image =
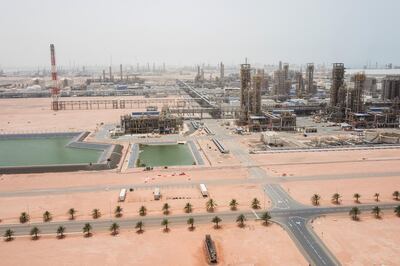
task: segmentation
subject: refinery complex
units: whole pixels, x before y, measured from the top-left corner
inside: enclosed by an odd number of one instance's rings
[[[398,238],[400,231],[400,77],[399,37],[395,33],[400,26],[396,18],[400,5],[396,0],[379,1],[371,0],[328,1],[309,0],[259,1],[122,1],[110,3],[104,0],[35,2],[23,0],[2,2],[0,60],[0,265],[141,265],[193,266],[206,265],[290,265],[319,266],[400,265]]]

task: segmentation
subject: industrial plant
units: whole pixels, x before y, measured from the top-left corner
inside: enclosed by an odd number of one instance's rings
[[[0,98],[2,109],[0,124],[0,174],[2,185],[1,197],[8,199],[0,212],[0,232],[6,237],[2,247],[25,240],[13,239],[14,234],[23,237],[30,234],[37,241],[43,232],[49,242],[52,234],[61,239],[80,241],[70,235],[84,232],[84,237],[102,238],[101,232],[109,230],[117,243],[128,243],[127,248],[134,250],[140,240],[149,248],[156,248],[154,242],[160,241],[162,247],[172,252],[170,247],[186,250],[189,246],[182,243],[181,238],[196,247],[195,255],[185,259],[192,262],[181,265],[253,262],[262,265],[269,265],[276,247],[266,259],[235,240],[248,237],[251,248],[258,245],[269,246],[265,232],[281,241],[292,257],[288,263],[274,263],[281,265],[339,265],[342,258],[333,245],[326,248],[320,225],[326,222],[345,223],[341,230],[347,230],[360,214],[354,207],[366,213],[386,212],[381,224],[397,219],[392,210],[398,205],[397,176],[399,171],[398,152],[400,145],[400,76],[384,69],[379,70],[346,68],[344,63],[322,64],[312,63],[296,64],[278,62],[268,65],[252,62],[246,58],[238,65],[200,63],[190,66],[175,66],[164,63],[143,63],[62,69],[56,65],[55,44],[50,44],[50,70],[15,73],[3,71],[0,78]],[[335,226],[330,225],[327,229],[322,227],[330,239],[338,235],[331,232]],[[350,211],[351,220],[343,222],[343,214]],[[243,253],[239,258],[229,258],[226,254]],[[364,213],[361,224],[373,219]],[[133,264],[146,266],[147,258]],[[19,219],[14,213],[21,210]],[[137,233],[131,232],[134,224]]]

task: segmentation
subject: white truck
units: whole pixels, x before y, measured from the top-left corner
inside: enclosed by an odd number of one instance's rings
[[[207,197],[209,196],[208,191],[205,185],[206,184],[200,184],[200,190],[203,197]]]
[[[118,201],[121,202],[125,201],[127,191],[128,190],[124,188],[120,190]]]
[[[161,197],[160,188],[156,187],[153,193],[154,195],[154,200],[159,200]]]

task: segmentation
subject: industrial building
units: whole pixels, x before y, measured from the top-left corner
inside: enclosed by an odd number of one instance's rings
[[[352,76],[350,80],[352,84],[348,88],[344,82],[344,65],[340,63],[334,63],[332,70],[332,81],[329,114],[328,119],[335,122],[345,122],[353,128],[371,128],[394,127],[399,127],[399,113],[396,102],[399,96],[400,90],[400,76],[387,76],[383,79],[382,84],[383,94],[382,99],[392,101],[393,106],[374,106],[373,104],[367,108],[365,104],[364,97],[367,87],[371,94],[376,90],[376,79],[368,79],[364,73],[358,73]]]
[[[317,88],[314,84],[314,65],[313,63],[309,63],[307,64],[306,73],[306,77],[305,81],[306,85],[306,94],[310,95],[314,95],[316,93],[317,89]]]
[[[253,98],[251,94],[253,93],[253,91],[251,85],[251,65],[246,63],[241,65],[240,72],[241,87],[240,96],[240,113],[241,111],[240,118],[240,124],[244,124],[248,123],[250,114],[250,110],[254,108],[251,107],[252,103],[251,99]]]
[[[333,107],[344,107],[345,101],[346,92],[345,91],[344,77],[345,71],[344,64],[342,63],[335,63],[333,64],[332,73],[332,83],[330,93],[330,106]]]
[[[347,120],[348,124],[355,128],[398,128],[400,124],[399,121],[399,113],[395,109],[387,107],[371,107],[367,112],[363,113],[359,113],[349,112]]]
[[[154,133],[167,134],[179,132],[179,130],[182,126],[183,122],[182,118],[171,115],[165,107],[161,112],[156,111],[134,112],[129,115],[125,115],[121,117],[120,125],[122,134],[139,134]]]
[[[297,72],[295,73],[296,87],[296,96],[299,98],[303,98],[305,94],[304,80],[301,72]]]
[[[377,84],[377,78],[373,77],[366,77],[366,79],[364,83],[365,87],[365,92],[364,90],[365,95],[368,95],[374,98],[376,98],[378,97]]]
[[[278,96],[288,96],[290,92],[291,82],[291,81],[287,79],[288,75],[288,65],[284,65],[287,66],[286,70],[279,69],[279,70],[274,71],[273,79],[274,79],[273,91],[273,95]]]
[[[387,75],[382,81],[382,100],[391,100],[400,99],[400,75]]]
[[[350,91],[347,94],[347,108],[351,110],[351,112],[359,113],[364,111],[364,104],[363,97],[365,89],[366,74],[362,73],[358,73],[353,76],[352,76],[351,80],[354,84],[354,88],[348,90]]]

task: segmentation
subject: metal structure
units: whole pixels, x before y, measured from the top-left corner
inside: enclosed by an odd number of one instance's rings
[[[400,75],[387,75],[382,81],[382,100],[390,100],[392,101],[396,99],[400,99]]]
[[[112,73],[112,68],[110,64],[109,69],[109,79],[112,83],[114,81]]]
[[[348,108],[353,112],[359,113],[364,111],[364,107],[363,96],[365,90],[365,86],[366,76],[364,73],[356,73],[352,78],[352,79],[354,83],[354,88],[348,93],[348,97],[347,102],[348,102],[347,107]]]
[[[217,263],[217,253],[215,245],[213,240],[212,240],[210,235],[206,235],[205,238],[205,248],[207,256],[208,262],[211,264]]]
[[[307,64],[306,73],[306,94],[311,95],[315,94],[316,93],[314,83],[314,65],[313,63],[309,63]]]
[[[171,107],[177,107],[182,108],[193,103],[197,101],[197,99],[186,99],[156,98],[148,98],[150,99],[136,100],[128,100],[120,99],[106,100],[91,100],[69,101],[57,101],[56,106],[57,110],[80,110],[103,109],[131,109],[135,108],[146,107],[150,105],[162,104]]]
[[[274,71],[274,80],[273,91],[273,95],[288,96],[290,91],[291,81],[286,78],[287,74],[286,74],[285,70],[278,70]]]
[[[51,68],[52,82],[53,82],[51,90],[52,106],[51,104],[52,110],[56,111],[59,110],[58,105],[59,98],[60,94],[60,90],[58,86],[57,79],[57,70],[56,66],[55,49],[54,44],[50,44],[51,60]]]
[[[284,77],[286,81],[289,77],[289,65],[288,63],[284,63],[283,65]]]
[[[304,86],[304,80],[301,72],[296,72],[295,76],[296,80],[296,94],[298,98],[300,98],[304,97],[305,93]]]
[[[263,73],[261,70],[257,70],[257,73],[253,76],[252,87],[251,103],[250,108],[250,112],[253,114],[261,114],[261,92],[264,76],[263,78]]]
[[[252,90],[251,85],[251,66],[246,62],[245,64],[241,64],[240,75],[241,84],[240,101],[241,112],[240,123],[243,124],[247,123],[249,119],[251,102],[250,104],[251,95],[250,97],[250,95]]]
[[[332,73],[332,83],[330,93],[330,106],[333,107],[342,107],[344,106],[345,98],[345,93],[343,93],[344,87],[344,77],[345,71],[344,64],[342,63],[335,63],[333,64]]]
[[[220,66],[220,80],[223,81],[225,77],[224,70],[224,65],[221,61]]]
[[[166,134],[178,132],[183,123],[182,118],[177,117],[170,114],[168,108],[163,108],[162,113],[156,112],[140,112],[132,113],[132,115],[125,115],[121,117],[121,130],[123,134],[136,134],[155,133]]]

